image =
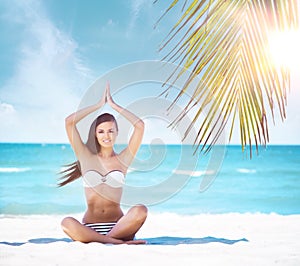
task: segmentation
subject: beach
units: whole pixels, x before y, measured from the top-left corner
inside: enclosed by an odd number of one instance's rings
[[[0,249],[0,265],[128,265],[273,265],[300,265],[300,246],[299,242],[300,234],[300,215],[257,214],[239,213],[216,214],[182,215],[171,213],[149,213],[149,217],[137,236],[138,239],[147,239],[147,245],[108,245],[97,243],[84,244],[72,241],[63,233],[60,227],[60,220],[65,216],[59,215],[2,215],[0,221],[1,230]],[[75,214],[76,219],[81,219],[81,214]]]
[[[299,139],[300,117],[298,102],[300,98],[299,44],[299,1],[248,1],[147,1],[143,0],[121,1],[83,1],[1,0],[0,5],[2,40],[2,67],[0,81],[0,266],[99,266],[208,266],[300,266],[300,143]],[[69,215],[81,222],[84,215],[87,223],[113,223],[134,206],[139,204],[148,207],[148,217],[134,238],[146,241],[142,245],[90,243],[74,241],[62,231],[61,221]],[[132,216],[125,220],[129,231],[142,220],[133,217],[137,212],[131,212]],[[115,116],[117,124],[112,117],[99,115],[109,113]]]
[[[147,204],[149,212],[148,218],[135,238],[147,240],[147,245],[106,245],[98,243],[85,244],[73,241],[61,230],[60,221],[66,216],[72,216],[81,221],[84,212],[86,208],[81,179],[61,188],[56,185],[59,171],[61,166],[73,160],[73,153],[69,145],[55,144],[0,144],[0,224],[0,265],[37,265],[172,265],[264,265],[300,265],[300,225],[300,185],[299,178],[300,146],[272,146],[250,160],[241,155],[240,147],[227,147],[225,157],[216,177],[208,188],[204,191],[199,190],[206,167],[212,157],[199,157],[200,161],[188,182],[176,193],[170,183],[166,189],[163,185],[163,181],[171,178],[171,174],[184,172],[179,163],[182,146],[155,146],[158,155],[166,151],[164,160],[152,169],[152,159],[135,169],[144,169],[143,173],[134,169],[126,175],[126,184],[132,188],[139,187],[149,188],[147,194],[138,192],[135,203]],[[139,152],[141,160],[149,157],[149,150],[147,146],[142,146]],[[148,201],[159,192],[165,197],[152,202]],[[173,189],[174,194],[170,196],[162,193]],[[124,196],[122,208],[126,213],[126,201]]]

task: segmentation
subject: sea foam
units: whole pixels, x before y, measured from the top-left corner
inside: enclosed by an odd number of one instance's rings
[[[13,167],[0,167],[0,173],[13,173],[24,172],[29,171],[32,169],[28,167],[23,168]]]

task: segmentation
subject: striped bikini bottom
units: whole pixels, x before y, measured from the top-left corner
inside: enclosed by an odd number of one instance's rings
[[[111,231],[112,229],[116,224],[116,222],[112,222],[108,223],[84,223],[84,225],[92,229],[101,234],[105,235]]]

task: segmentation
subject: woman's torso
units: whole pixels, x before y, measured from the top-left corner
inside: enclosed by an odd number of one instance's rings
[[[101,158],[97,155],[88,155],[84,160],[80,160],[83,181],[87,205],[87,210],[83,218],[83,223],[108,222],[116,222],[124,215],[120,207],[120,203],[122,194],[126,170],[121,161],[118,155],[105,159]]]

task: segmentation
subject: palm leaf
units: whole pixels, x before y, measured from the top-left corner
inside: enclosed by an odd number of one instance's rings
[[[229,140],[231,140],[233,129],[237,119],[239,124],[241,146],[243,150],[249,144],[251,153],[253,142],[257,150],[259,145],[265,145],[269,140],[267,117],[267,111],[274,120],[274,108],[278,108],[282,119],[286,118],[286,92],[290,85],[290,78],[288,69],[284,68],[279,69],[274,67],[269,54],[268,39],[269,33],[273,30],[283,30],[298,27],[297,0],[282,1],[270,0],[257,0],[253,1],[241,0],[192,0],[161,45],[161,50],[170,48],[170,52],[162,59],[171,62],[178,63],[178,68],[170,75],[166,81],[169,85],[163,93],[167,96],[174,83],[188,71],[188,76],[182,89],[173,101],[174,106],[183,94],[184,95],[196,78],[200,79],[196,86],[192,87],[193,95],[181,112],[173,122],[171,126],[176,126],[188,112],[196,109],[194,117],[190,125],[186,130],[185,137],[190,133],[191,129],[200,123],[194,143],[203,150],[208,151],[214,145],[225,128],[229,123]],[[179,1],[174,0],[162,17],[166,15]]]

